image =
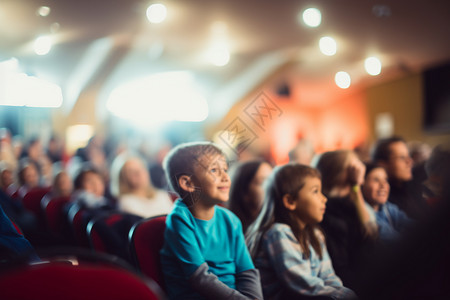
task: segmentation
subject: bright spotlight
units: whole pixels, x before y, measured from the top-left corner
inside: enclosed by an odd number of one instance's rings
[[[336,42],[333,38],[329,37],[322,37],[319,42],[319,46],[320,50],[324,55],[331,56],[335,55],[337,50],[337,46]]]
[[[34,43],[34,50],[37,55],[45,55],[49,53],[51,49],[52,45],[52,41],[50,37],[48,36],[41,36],[36,39]]]
[[[42,6],[38,8],[37,13],[39,15],[43,17],[47,17],[50,13],[51,11],[50,7],[46,6]]]
[[[335,76],[335,82],[339,88],[346,89],[350,86],[351,83],[351,79],[350,76],[347,72],[341,71],[339,72],[337,72]]]
[[[167,9],[165,5],[161,4],[153,4],[148,7],[146,12],[147,18],[148,19],[150,23],[160,23],[164,21],[166,19],[167,15]]]
[[[302,17],[305,24],[310,27],[318,27],[321,23],[321,11],[315,8],[307,8],[303,13]]]
[[[378,58],[374,57],[370,57],[365,60],[365,69],[367,73],[373,76],[379,75],[381,72],[381,66],[382,68],[381,62]]]

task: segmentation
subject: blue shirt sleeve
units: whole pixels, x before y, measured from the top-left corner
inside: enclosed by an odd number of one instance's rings
[[[190,220],[189,216],[184,216],[180,214],[172,214],[167,220],[167,225],[165,233],[165,242],[180,262],[180,266],[185,276],[188,277],[194,273],[205,260],[198,244],[195,232],[195,225],[192,219]]]

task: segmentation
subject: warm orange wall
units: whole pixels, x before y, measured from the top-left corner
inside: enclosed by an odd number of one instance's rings
[[[450,142],[450,134],[442,134],[438,135],[425,132],[422,128],[423,113],[423,82],[421,74],[415,74],[403,78],[373,87],[367,89],[367,101],[371,133],[370,138],[372,141],[376,139],[374,127],[376,116],[381,113],[390,112],[393,118],[394,124],[394,133],[403,136],[407,141],[414,140],[418,140],[428,143],[432,146],[444,142]]]
[[[266,118],[264,129],[255,126],[245,113],[245,108],[254,101],[257,94],[252,95],[237,104],[233,108],[214,130],[222,130],[238,116],[257,134],[257,140],[248,147],[255,153],[270,153],[276,163],[280,164],[288,162],[288,153],[295,145],[299,138],[307,138],[313,142],[316,152],[320,152],[344,148],[351,149],[366,141],[369,133],[369,128],[367,118],[367,111],[365,95],[359,91],[349,94],[336,93],[334,98],[328,98],[326,102],[319,105],[296,98],[296,92],[289,98],[276,96],[267,86],[263,91],[278,107],[281,112],[281,116],[275,116],[271,119]]]

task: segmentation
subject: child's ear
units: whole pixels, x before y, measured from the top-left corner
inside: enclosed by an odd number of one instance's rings
[[[187,175],[183,175],[179,177],[178,178],[178,183],[181,188],[182,189],[190,193],[194,192],[195,190],[195,186],[192,181],[191,177]]]
[[[285,194],[282,199],[283,201],[284,206],[289,210],[291,210],[291,211],[296,209],[296,204],[297,204],[295,200],[291,195],[287,194]]]

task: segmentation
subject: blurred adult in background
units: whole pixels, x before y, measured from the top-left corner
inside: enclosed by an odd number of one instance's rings
[[[18,157],[15,155],[12,143],[11,134],[8,128],[0,128],[0,161],[3,161],[9,164],[14,171],[17,167],[17,163]]]
[[[231,181],[230,194],[228,205],[229,209],[238,216],[242,224],[243,231],[245,234],[247,228],[257,217],[262,207],[264,199],[264,194],[263,183],[272,171],[272,166],[268,163],[262,160],[252,160],[239,163],[231,169],[230,174]]]
[[[138,156],[134,154],[125,152],[121,154],[113,161],[110,172],[111,177],[110,184],[110,189],[112,193],[118,200],[118,205],[119,209],[145,218],[169,213],[173,206],[173,202],[166,191],[155,188],[151,183],[150,176],[146,163]]]
[[[6,161],[0,161],[0,188],[5,192],[10,195],[16,190],[17,190],[17,186],[14,173],[15,171],[13,167]]]
[[[412,167],[413,169],[413,161],[411,157],[406,143],[402,137],[395,136],[389,138],[378,140],[374,148],[372,155],[372,161],[386,170],[389,179],[390,189],[389,201],[397,205],[399,208],[407,213],[409,217],[416,219],[420,219],[424,217],[424,213],[427,209],[425,202],[422,197],[422,182],[415,182],[413,179]]]
[[[71,196],[72,193],[74,188],[73,181],[68,172],[64,170],[61,170],[55,175],[53,179],[51,192],[53,197],[62,197]]]
[[[81,205],[83,207],[91,209],[104,208],[108,209],[114,207],[114,203],[109,199],[105,197],[105,186],[106,184],[102,175],[93,165],[89,163],[84,163],[81,167],[76,176],[74,180],[74,190],[71,197],[71,202],[75,204]]]
[[[32,189],[40,186],[40,175],[38,169],[37,163],[29,158],[25,157],[20,159],[18,168],[17,179],[18,184],[17,195],[22,198],[26,193]]]
[[[64,157],[64,143],[60,136],[55,133],[49,138],[48,144],[45,151],[47,155],[52,162],[53,163],[55,163],[63,161]]]
[[[307,139],[300,139],[294,147],[294,148],[290,150],[288,154],[290,163],[291,162],[296,162],[300,164],[306,165],[310,165],[311,162],[315,154],[314,146],[313,145],[311,141]]]
[[[369,214],[360,188],[364,181],[365,167],[354,152],[349,150],[338,150],[324,153],[320,155],[316,167],[322,175],[322,187],[323,193],[328,199],[326,210],[321,226],[325,232],[326,242],[336,274],[341,278],[345,286],[352,288],[356,286],[362,275],[360,267],[364,261],[370,259],[370,254],[374,246],[377,234],[376,224]]]
[[[425,168],[427,176],[427,179],[424,183],[424,197],[428,205],[435,209],[443,205],[443,201],[450,201],[449,199],[444,199],[444,186],[446,178],[445,179],[446,172],[448,173],[447,169],[450,165],[450,145],[441,144],[435,147],[432,152],[429,158],[425,164]]]
[[[405,212],[400,210],[397,205],[387,201],[388,200],[390,188],[386,171],[383,168],[372,163],[367,163],[364,183],[362,187],[362,192],[367,205],[368,210],[373,214],[377,224],[379,238],[384,242],[389,242],[398,240],[400,234],[412,227],[413,220],[408,217]]]

